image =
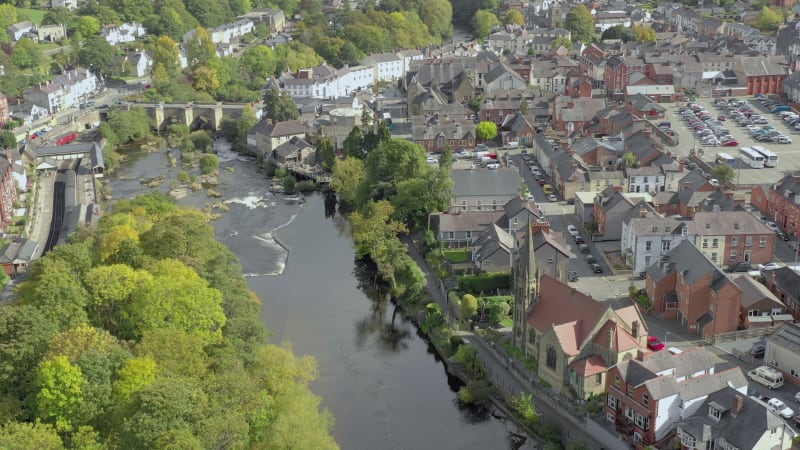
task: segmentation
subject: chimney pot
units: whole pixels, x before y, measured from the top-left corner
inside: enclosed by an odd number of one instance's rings
[[[733,400],[732,409],[732,413],[734,416],[738,416],[738,414],[742,411],[744,402],[742,395],[736,395]]]

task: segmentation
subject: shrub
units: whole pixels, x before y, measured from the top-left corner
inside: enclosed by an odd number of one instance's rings
[[[312,180],[306,180],[296,183],[295,189],[300,192],[311,192],[315,190],[316,188],[316,183]]]
[[[459,398],[463,403],[472,404],[478,406],[485,406],[489,403],[491,388],[485,381],[469,380],[466,385],[459,390]]]
[[[296,186],[296,180],[291,176],[286,176],[283,180],[283,187],[285,192],[291,194],[295,192]]]
[[[217,169],[219,162],[218,157],[214,154],[205,154],[200,157],[199,163],[200,165],[201,173],[205,174],[209,174],[213,172]]]
[[[186,183],[190,181],[190,177],[187,171],[181,171],[178,176],[178,180],[182,183]]]
[[[459,289],[471,293],[492,292],[498,289],[508,289],[511,285],[511,279],[510,274],[504,273],[491,273],[489,274],[485,274],[470,276],[463,276],[458,278],[458,285]]]
[[[465,294],[462,299],[460,305],[460,311],[464,319],[469,319],[475,316],[477,312],[478,308],[478,301],[473,295],[469,294]]]
[[[211,152],[213,149],[213,141],[207,132],[203,131],[194,131],[189,136],[193,144],[195,149],[202,152]]]
[[[264,169],[267,177],[273,177],[275,174],[276,170],[276,166],[274,162],[269,159],[264,162]]]

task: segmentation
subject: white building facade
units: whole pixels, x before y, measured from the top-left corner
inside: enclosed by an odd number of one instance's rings
[[[632,268],[634,275],[643,272],[651,265],[659,261],[662,255],[667,253],[681,242],[688,239],[693,243],[697,235],[692,221],[682,221],[666,218],[654,217],[652,218],[635,218],[622,223],[621,240],[621,254],[627,266]]]

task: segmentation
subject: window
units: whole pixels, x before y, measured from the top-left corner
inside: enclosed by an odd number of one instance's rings
[[[462,201],[461,203],[461,207],[462,211],[466,211],[467,209],[467,203],[466,201]]]
[[[642,415],[637,413],[635,419],[635,424],[640,428],[644,428],[644,425],[645,419]]]
[[[621,380],[619,376],[615,374],[614,385],[616,388],[620,388],[621,386]]]
[[[476,205],[476,209],[479,211],[480,211],[482,206],[482,202],[480,201],[481,200],[477,201]]]
[[[472,237],[472,232],[470,231],[466,231],[466,233],[465,231],[466,239],[471,239]]]
[[[634,413],[631,407],[627,405],[625,407],[625,417],[631,420],[631,422],[634,418]]]
[[[647,251],[651,251],[652,247],[652,241],[646,241],[645,244],[645,250]]]
[[[518,223],[518,219],[516,216],[513,220],[513,225],[517,225]]]
[[[627,394],[629,397],[633,397],[634,393],[634,387],[631,385],[629,385],[627,390]]]
[[[642,403],[644,406],[648,406],[649,402],[649,398],[648,394],[644,393],[642,395]]]
[[[595,377],[595,384],[597,385],[601,385],[602,383],[602,373],[597,373]]]
[[[693,436],[689,435],[684,432],[682,432],[681,441],[681,445],[682,445],[690,449],[695,447],[696,443],[695,439]]]
[[[536,341],[536,337],[535,330],[529,330],[529,340],[528,338],[529,343],[533,345]]]
[[[448,238],[449,240],[453,240],[454,238],[454,232],[450,231],[452,232],[448,232]]]
[[[761,236],[760,238],[759,247],[761,248],[765,248],[767,245],[767,237],[765,236]]]
[[[737,247],[739,245],[738,241],[738,237],[732,237],[731,242],[731,246]]]
[[[716,420],[720,420],[721,416],[721,412],[713,407],[709,406],[709,408],[708,412],[709,416]]]
[[[682,226],[681,233],[682,236],[684,237],[688,236],[688,228],[686,226]]]
[[[666,241],[662,241],[662,246],[661,250],[664,251],[669,251],[671,246],[671,241],[664,240]]]
[[[492,210],[497,210],[497,202],[496,200],[492,200]]]
[[[796,369],[791,369],[790,372],[790,374],[796,378],[800,378],[800,371],[794,370]]]
[[[619,403],[617,398],[609,394],[608,397],[608,406],[617,411]]]
[[[642,436],[640,433],[636,432],[634,432],[633,435],[633,439],[634,443],[637,443],[642,442]]]
[[[717,238],[713,238],[712,241],[712,248],[718,248],[719,244],[718,240]]]
[[[702,241],[702,248],[708,248],[708,239],[704,238]]]
[[[737,258],[737,251],[731,251],[729,259],[731,260],[729,261],[735,262]]]
[[[557,358],[555,349],[553,347],[549,347],[547,350],[546,361],[547,366],[551,369],[555,370],[556,368],[556,362]]]
[[[712,252],[710,258],[711,261],[715,263],[717,262],[717,254],[716,252]]]
[[[752,236],[746,236],[745,241],[745,246],[747,247],[752,246]]]

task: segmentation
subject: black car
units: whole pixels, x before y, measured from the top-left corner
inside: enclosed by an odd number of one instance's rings
[[[745,261],[741,261],[729,266],[729,270],[732,272],[747,272],[752,270],[752,266],[749,262]]]
[[[590,264],[590,265],[594,273],[602,273],[602,268],[599,264],[595,263]]]
[[[788,235],[784,232],[780,231],[776,233],[777,238],[782,240],[783,241],[789,241],[790,239]]]
[[[576,271],[570,271],[569,274],[569,281],[572,282],[578,281],[578,275]]]
[[[587,263],[592,264],[596,264],[596,260],[594,256],[590,254],[586,254],[584,258]]]
[[[574,238],[575,243],[580,245],[585,243],[584,238],[579,235],[575,235]]]
[[[749,352],[749,354],[755,358],[760,359],[764,357],[766,346],[766,341],[756,341],[752,346]]]

